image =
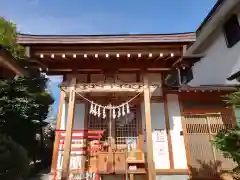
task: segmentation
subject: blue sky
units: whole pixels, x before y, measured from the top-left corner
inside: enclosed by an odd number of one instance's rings
[[[17,23],[18,29],[24,33],[39,34],[112,34],[163,33],[190,32],[195,31],[213,6],[216,2],[216,0],[0,0],[0,15]],[[53,115],[56,114],[59,95],[59,90],[57,86],[61,81],[61,77],[52,77],[51,80],[50,85],[53,95],[56,100],[53,107]]]

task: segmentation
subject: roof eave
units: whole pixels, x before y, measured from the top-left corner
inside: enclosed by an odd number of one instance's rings
[[[17,64],[13,57],[8,53],[7,52],[6,50],[1,47],[0,48],[0,60],[1,64],[5,65],[3,66],[9,69],[15,73],[16,75],[21,76],[27,76],[27,72]]]
[[[205,41],[213,32],[218,26],[219,28],[219,24],[223,23],[224,19],[222,18],[225,17],[239,4],[239,1],[231,1],[221,0],[214,6],[214,10],[211,10],[205,21],[200,26],[197,31],[197,37],[196,42],[193,43],[188,49],[186,53],[186,55],[190,55],[197,54],[196,52],[199,48]]]
[[[18,42],[21,44],[27,44],[25,45],[32,44],[94,44],[115,43],[181,43],[188,44],[193,42],[197,39],[195,33],[189,32],[191,33],[187,33],[165,34],[146,34],[124,35],[35,35],[19,34],[18,37]]]
[[[210,90],[225,91],[236,91],[240,86],[239,84],[235,84],[237,85],[206,85],[194,86],[190,86],[186,85],[186,86],[179,87],[179,90],[183,91],[200,90]]]

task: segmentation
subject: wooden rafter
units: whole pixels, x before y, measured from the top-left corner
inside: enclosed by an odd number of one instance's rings
[[[171,68],[171,66],[170,62],[166,61],[159,61],[153,62],[144,60],[142,61],[134,61],[130,60],[128,61],[108,60],[101,61],[81,60],[75,60],[57,61],[57,60],[53,62],[48,62],[44,63],[48,65],[48,70],[55,69],[71,69],[77,71],[75,70],[94,69],[102,69],[100,70],[107,69],[117,69],[115,68],[122,69],[134,69],[132,68],[139,69],[147,69],[145,68],[152,69],[167,69]]]

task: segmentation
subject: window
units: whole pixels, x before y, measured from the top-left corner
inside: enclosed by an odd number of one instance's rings
[[[240,28],[237,15],[234,15],[230,17],[226,22],[223,27],[225,35],[227,46],[229,48],[233,47],[240,39]]]

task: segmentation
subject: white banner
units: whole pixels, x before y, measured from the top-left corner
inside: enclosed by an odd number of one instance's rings
[[[153,153],[155,164],[155,168],[158,169],[169,169],[170,167],[169,158],[168,145],[167,134],[165,129],[156,129],[152,131],[153,149]]]

